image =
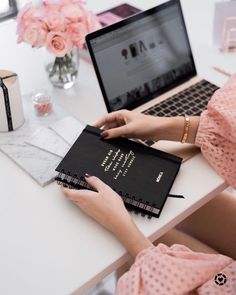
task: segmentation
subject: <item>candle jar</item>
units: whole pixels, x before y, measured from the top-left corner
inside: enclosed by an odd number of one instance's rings
[[[17,74],[7,70],[0,70],[0,132],[7,132],[12,131],[20,127],[24,122],[24,117],[22,100],[20,91],[20,87]]]

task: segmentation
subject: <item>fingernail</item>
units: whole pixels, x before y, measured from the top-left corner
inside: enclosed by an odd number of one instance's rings
[[[104,131],[101,133],[101,137],[106,138],[108,137],[108,132],[107,131]]]
[[[91,175],[87,173],[85,173],[85,177],[88,177],[86,178],[91,177]]]

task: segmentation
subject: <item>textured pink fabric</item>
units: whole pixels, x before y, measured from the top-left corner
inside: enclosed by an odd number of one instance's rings
[[[174,245],[170,248],[161,243],[157,247],[151,247],[142,251],[136,258],[135,262],[129,271],[122,276],[118,282],[116,293],[118,295],[181,295],[192,294],[205,295],[236,295],[236,262],[230,258],[219,254],[205,254],[192,251],[186,247],[181,245]],[[196,138],[196,145],[200,147],[203,154],[209,162],[222,177],[231,185],[236,188],[236,75],[233,75],[226,84],[226,85],[215,93],[209,103],[207,110],[202,113],[200,118],[200,122]],[[227,282],[223,285],[216,284],[214,278],[219,273],[226,274]]]
[[[157,247],[151,247],[140,252],[130,270],[121,277],[118,282],[116,291],[116,295],[184,295],[188,294],[209,295],[221,295],[225,294],[232,295],[236,295],[236,263],[229,257],[218,254],[207,254],[194,252],[182,245],[175,245],[168,247],[160,243]],[[226,274],[227,282],[223,285],[216,284],[214,278],[219,273]]]
[[[202,113],[200,118],[200,122],[196,138],[196,145],[200,147],[203,155],[220,175],[232,186],[236,189],[236,73],[228,81],[224,87],[215,92],[215,93],[208,104],[207,110]]]

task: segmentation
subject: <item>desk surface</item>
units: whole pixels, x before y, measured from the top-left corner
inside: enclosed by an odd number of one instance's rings
[[[44,188],[39,187],[32,179],[4,155],[0,152],[0,234],[1,238],[0,251],[0,293],[6,295],[22,294],[27,295],[49,295],[53,294],[62,295],[73,293],[82,294],[101,279],[124,263],[128,257],[122,245],[110,234],[86,216],[74,205],[63,197],[57,185],[54,183]],[[60,104],[78,118],[88,123],[92,123],[106,112],[97,81],[91,66],[81,60],[78,86],[66,92],[52,88],[47,79],[45,74],[40,50],[33,50],[24,44],[16,46],[15,29],[14,21],[0,25],[0,31],[4,46],[0,46],[0,59],[1,67],[15,70],[19,74],[21,83],[22,93],[28,93],[35,89],[44,87],[48,88]],[[168,199],[160,218],[150,220],[134,215],[134,221],[144,234],[153,240],[160,236],[209,200],[218,192],[226,187],[224,182],[199,154],[183,164],[172,189],[172,193],[183,194],[186,199]],[[229,62],[232,56],[219,54],[211,45],[212,18],[214,0],[205,1],[203,10],[201,1],[182,0],[183,9],[198,70],[201,75],[221,86],[227,78],[209,68],[218,57]],[[107,8],[122,2],[113,0],[99,1],[89,0],[89,7],[97,11]],[[143,9],[156,5],[159,1],[128,1]]]

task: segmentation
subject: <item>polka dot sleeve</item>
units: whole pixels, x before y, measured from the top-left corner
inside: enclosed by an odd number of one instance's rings
[[[200,147],[203,155],[221,176],[232,186],[236,188],[236,75],[235,73],[221,89],[217,90],[208,104],[207,110],[202,113],[200,117],[200,121],[198,131],[196,137],[196,145]]]
[[[218,254],[207,254],[194,252],[182,245],[174,245],[170,247],[160,243],[157,247],[152,247],[144,250],[137,256],[135,261],[130,270],[121,277],[118,282],[116,291],[116,295],[165,295],[163,294],[174,295],[199,294],[203,295],[210,294],[218,294],[215,290],[222,291],[224,287],[227,293],[218,293],[221,294],[236,294],[236,285],[234,280],[236,272],[236,264],[231,258]],[[223,288],[215,283],[215,275],[226,271],[227,282]],[[221,276],[218,281],[221,282]],[[231,293],[227,291],[232,290]]]

